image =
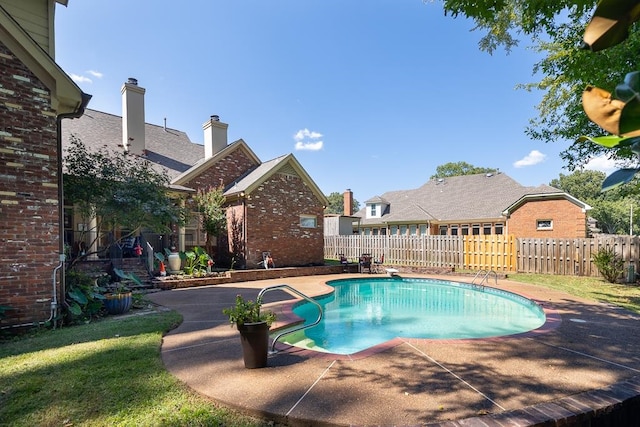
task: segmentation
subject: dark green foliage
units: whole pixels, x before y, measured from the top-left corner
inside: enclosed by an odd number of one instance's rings
[[[594,263],[604,278],[610,283],[615,283],[624,271],[624,262],[621,256],[615,253],[614,249],[610,248],[601,248],[592,257]]]
[[[329,202],[325,210],[325,214],[344,214],[344,195],[340,193],[336,192],[331,192],[327,197]],[[360,204],[357,200],[353,199],[352,208],[352,212],[358,212],[360,208]]]
[[[435,174],[431,176],[432,179],[476,174],[485,173],[494,173],[498,170],[494,168],[478,167],[463,161],[451,162],[437,166]]]
[[[101,294],[105,289],[99,286],[94,279],[85,273],[74,270],[67,270],[65,279],[66,287],[64,321],[71,324],[85,322],[99,315],[103,305],[102,301],[105,297]]]
[[[156,171],[151,163],[143,157],[128,154],[123,151],[109,150],[105,148],[95,151],[89,151],[82,141],[72,136],[70,144],[64,159],[64,166],[66,170],[64,178],[64,190],[66,202],[73,203],[80,216],[88,223],[90,218],[98,218],[96,228],[90,231],[95,232],[96,240],[102,238],[105,234],[117,229],[131,230],[146,229],[159,233],[170,231],[169,224],[183,224],[187,216],[185,209],[169,197],[167,190],[169,179],[166,173]],[[88,242],[88,247],[92,247],[94,242]]]
[[[245,300],[241,295],[237,295],[235,305],[231,307],[223,309],[223,314],[229,317],[230,323],[240,325],[247,323],[255,323],[265,321],[270,326],[276,319],[276,315],[271,311],[261,311],[262,301],[261,299],[254,300]]]

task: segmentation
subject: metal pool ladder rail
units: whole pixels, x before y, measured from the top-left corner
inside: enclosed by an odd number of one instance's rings
[[[493,270],[481,270],[476,273],[471,283],[471,285],[483,286],[483,283],[488,284],[488,280],[490,275],[493,274],[495,280],[495,284],[497,287],[497,273]],[[475,282],[478,277],[483,274],[484,273],[479,283],[476,284]]]
[[[279,285],[275,285],[264,288],[260,291],[257,298],[261,299],[265,293],[269,291],[281,289],[297,295],[304,299],[313,304],[317,307],[319,311],[319,315],[316,321],[310,324],[306,325],[302,325],[292,329],[282,332],[276,336],[273,340],[270,352],[271,354],[278,353],[275,349],[276,342],[284,335],[285,335],[302,330],[312,327],[316,325],[322,320],[323,316],[323,311],[321,305],[316,301],[306,295],[286,284]]]

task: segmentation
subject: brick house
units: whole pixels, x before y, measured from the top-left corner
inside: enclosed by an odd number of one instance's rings
[[[391,191],[367,200],[363,209],[354,214],[357,231],[362,234],[421,235],[479,235],[508,234],[518,237],[563,238],[587,238],[587,212],[592,207],[568,194],[550,186],[524,187],[503,173],[457,176],[431,180],[419,188],[411,190]]]
[[[67,0],[1,0],[0,5],[0,142],[0,260],[0,306],[10,307],[0,326],[15,327],[44,323],[53,318],[58,306],[58,274],[62,265],[63,243],[59,233],[62,228],[61,173],[60,128],[65,119],[81,116],[91,96],[83,93],[55,62],[54,15],[56,4],[67,5]]]
[[[72,135],[80,139],[89,149],[105,146],[114,149],[126,149],[131,153],[142,156],[167,172],[170,179],[170,191],[187,200],[197,189],[222,186],[226,202],[228,226],[227,235],[220,239],[216,248],[215,258],[219,265],[229,266],[233,257],[234,268],[255,268],[263,259],[263,252],[271,252],[277,266],[298,266],[323,264],[323,209],[329,202],[292,153],[262,162],[242,138],[228,144],[227,136],[228,124],[221,122],[218,116],[212,116],[203,124],[204,144],[193,143],[184,132],[162,126],[146,123],[144,119],[144,90],[134,78],[122,85],[123,117],[88,109],[81,119],[63,124],[63,146],[67,144]],[[205,237],[196,216],[185,227],[175,227],[174,234],[163,236],[145,235],[145,240],[151,241],[155,252],[174,244],[181,251],[194,246],[204,246]],[[67,206],[67,242],[73,242],[78,236],[77,230],[85,227],[74,214],[72,206]]]

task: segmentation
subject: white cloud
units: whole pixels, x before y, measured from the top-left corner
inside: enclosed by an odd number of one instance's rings
[[[546,155],[537,150],[533,150],[522,159],[514,162],[513,166],[518,168],[535,165],[541,163],[546,159]]]
[[[605,173],[610,173],[617,169],[616,165],[614,160],[610,159],[605,155],[601,155],[603,156],[596,157],[592,159],[584,165],[584,169],[604,172]]]
[[[306,150],[311,151],[317,151],[322,149],[323,147],[323,141],[311,142],[304,142],[298,141],[295,145],[295,149],[298,151]]]
[[[99,72],[100,71],[89,70],[86,72],[93,76],[97,78],[101,78],[103,77],[103,73]]]
[[[323,149],[323,141],[319,139],[323,136],[320,132],[311,131],[306,128],[300,130],[294,135],[294,139],[296,142],[295,149],[299,151],[301,150],[316,151]]]
[[[92,81],[90,78],[83,76],[75,74],[71,74],[70,76],[72,79],[74,81],[78,83],[92,83]]]
[[[309,131],[307,128],[299,130],[294,136],[295,141],[299,141],[303,140],[307,138],[312,139],[317,139],[322,137],[323,135],[320,133],[312,131]]]

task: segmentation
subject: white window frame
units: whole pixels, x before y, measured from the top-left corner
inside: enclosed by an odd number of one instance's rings
[[[551,219],[537,219],[536,222],[536,230],[545,231],[553,230],[553,220]]]
[[[303,228],[317,228],[317,216],[313,215],[300,215],[300,227]]]

